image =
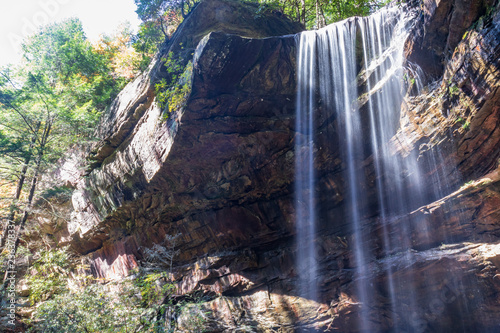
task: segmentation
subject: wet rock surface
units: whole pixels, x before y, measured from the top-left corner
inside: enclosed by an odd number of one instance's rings
[[[500,31],[500,16],[498,11],[490,16],[480,28],[470,29],[458,45],[447,64],[443,77],[434,83],[434,89],[430,89],[415,97],[407,99],[402,112],[400,129],[393,139],[393,144],[401,155],[417,154],[421,165],[428,175],[440,173],[446,176],[450,184],[460,185],[470,180],[481,177],[496,167],[500,151],[499,105],[500,97],[500,61],[500,51],[498,47]],[[435,165],[430,161],[434,159],[442,160],[441,165]],[[435,158],[438,151],[442,158]]]
[[[483,24],[477,21],[489,11],[493,8],[496,2],[495,0],[480,0],[476,1],[462,0],[449,1],[441,0],[425,0],[418,3],[414,2],[414,6],[420,6],[421,10],[420,19],[420,23],[414,31],[412,37],[407,42],[406,56],[408,60],[417,64],[422,67],[427,74],[435,78],[440,77],[443,72],[444,66],[457,45],[462,39],[465,32],[474,24]]]

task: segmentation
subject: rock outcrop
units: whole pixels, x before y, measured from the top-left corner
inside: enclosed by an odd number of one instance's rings
[[[355,265],[352,252],[353,236],[343,217],[346,185],[341,172],[344,167],[336,140],[321,134],[328,131],[336,119],[317,118],[319,130],[316,160],[321,211],[316,245],[319,256],[319,300],[307,300],[297,295],[297,272],[308,267],[296,267],[294,207],[294,143],[295,133],[296,52],[295,35],[301,28],[272,11],[257,15],[253,5],[223,0],[211,0],[200,3],[164,48],[149,69],[121,92],[99,130],[103,139],[92,149],[90,165],[67,183],[74,187],[71,218],[64,231],[58,230],[61,241],[70,242],[75,250],[92,258],[92,274],[102,278],[123,278],[143,259],[143,249],[164,242],[166,235],[179,235],[176,247],[179,251],[172,273],[178,286],[179,297],[199,290],[211,298],[202,305],[207,311],[207,331],[215,332],[249,331],[254,332],[288,332],[312,330],[352,332],[360,316],[353,276]],[[375,298],[380,299],[381,308],[373,310],[373,326],[378,331],[392,331],[396,324],[387,319],[391,310],[384,288],[387,282],[380,265],[391,266],[399,280],[414,284],[417,295],[424,288],[436,298],[416,298],[421,310],[406,327],[420,327],[422,331],[495,331],[498,327],[500,275],[500,179],[497,168],[500,151],[500,12],[492,0],[424,0],[421,17],[407,43],[407,60],[421,66],[432,82],[421,92],[411,91],[405,100],[400,127],[391,143],[397,156],[418,155],[430,187],[435,174],[448,176],[451,190],[442,197],[432,191],[423,206],[389,222],[389,228],[398,229],[403,219],[412,221],[412,248],[385,253],[379,241],[380,228],[388,223],[377,216],[364,216],[364,231],[371,236],[377,256],[370,267]],[[180,67],[193,72],[187,84],[192,87],[184,103],[171,114],[157,102],[154,85],[160,79],[171,79],[161,59],[171,52],[186,59]],[[454,308],[470,303],[470,318],[455,318]],[[177,321],[179,331],[190,331],[182,312]],[[362,166],[370,173],[372,160]],[[425,236],[419,225],[430,226]],[[440,154],[439,164],[434,163],[436,154]]]
[[[421,22],[413,32],[413,37],[408,40],[408,45],[406,56],[409,61],[416,63],[421,66],[428,75],[437,78],[442,75],[445,64],[463,37],[465,32],[474,24],[478,25],[482,25],[481,17],[494,7],[496,0],[482,0],[474,1],[462,0],[454,1],[432,0],[424,0],[413,5],[421,6],[421,15],[419,19]]]
[[[256,26],[252,29],[234,24],[240,21],[222,14],[211,17],[213,9],[237,15],[244,10],[248,17],[255,8],[228,2],[208,2],[200,4],[167,45],[165,52],[186,52],[178,45],[197,45],[191,39],[198,35],[197,48],[188,52],[193,54],[190,96],[183,107],[169,115],[156,102],[152,84],[166,72],[161,61],[154,62],[149,71],[127,86],[120,95],[104,122],[101,132],[104,138],[93,151],[93,162],[73,197],[74,213],[68,229],[74,237],[73,246],[82,253],[94,252],[96,274],[104,277],[121,276],[137,264],[129,255],[140,257],[139,248],[162,242],[165,235],[181,233],[179,261],[186,262],[203,254],[270,243],[290,236],[293,232],[293,225],[286,212],[290,210],[289,187],[293,180],[293,136],[295,81],[295,37],[249,38],[245,35],[260,37],[275,33],[296,32],[301,28],[271,13],[246,21]],[[245,36],[230,35],[226,32],[236,32]],[[209,18],[199,19],[207,14]]]
[[[400,131],[393,139],[404,155],[416,149],[424,157],[439,149],[446,156],[445,161],[448,165],[437,167],[448,171],[457,167],[462,179],[454,179],[453,182],[478,178],[497,166],[500,145],[499,112],[500,92],[498,79],[500,63],[498,46],[500,30],[499,23],[500,18],[498,11],[495,15],[482,19],[480,26],[467,31],[448,61],[442,78],[435,84],[439,85],[434,89],[408,100],[406,111],[402,113],[402,123]]]

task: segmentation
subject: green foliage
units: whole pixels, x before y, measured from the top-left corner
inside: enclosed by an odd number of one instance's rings
[[[150,273],[148,274],[141,271],[138,275],[138,277],[133,280],[133,285],[139,289],[141,297],[141,306],[147,308],[158,304],[162,299],[163,295],[170,295],[174,291],[174,287],[172,284],[164,283],[161,287],[161,280],[165,280],[167,276],[167,272],[162,272]]]
[[[38,33],[28,38],[23,47],[25,62],[20,68],[3,68],[0,84],[0,109],[2,109],[0,129],[4,137],[9,137],[12,146],[19,146],[19,142],[24,142],[25,152],[31,137],[41,135],[35,131],[36,123],[40,120],[42,129],[50,124],[50,136],[57,136],[58,140],[52,140],[52,148],[60,151],[66,151],[68,144],[90,137],[94,130],[101,113],[116,95],[123,83],[114,79],[106,56],[96,51],[86,39],[80,22],[76,18],[42,28]],[[45,157],[51,156],[44,153]],[[60,156],[54,156],[55,160]]]
[[[376,5],[374,1],[362,0],[347,1],[343,0],[338,0],[336,1],[325,1],[323,6],[324,6],[325,17],[327,22],[336,22],[352,16],[365,16],[369,14],[372,10],[372,5]]]
[[[169,114],[182,108],[191,92],[191,80],[193,64],[190,60],[187,65],[183,66],[181,58],[175,58],[171,51],[166,58],[162,59],[169,75],[169,79],[163,79],[155,85],[155,88],[158,102],[160,107],[165,109],[164,118],[168,118]]]
[[[136,12],[142,21],[148,21],[155,20],[162,16],[163,14],[168,8],[173,9],[179,9],[181,5],[181,0],[133,0],[137,6]]]
[[[140,62],[138,66],[141,70],[145,70],[149,64],[151,60],[154,55],[158,50],[159,45],[164,41],[165,37],[160,28],[156,22],[145,22],[140,25],[139,30],[134,40],[133,47],[141,56]]]
[[[179,25],[186,15],[185,12],[190,11],[197,1],[173,0],[134,0],[138,9],[135,11],[143,22],[140,26],[137,34],[134,40],[133,45],[136,51],[141,54],[142,58],[140,64],[140,68],[144,70],[149,64],[154,54],[158,51],[159,47],[164,41],[170,37],[173,32]]]
[[[141,69],[140,67],[141,57],[140,53],[136,51],[133,46],[136,36],[131,28],[130,23],[123,23],[115,31],[110,34],[102,34],[97,42],[93,44],[94,51],[105,59],[106,64],[110,71],[110,76],[115,80],[116,90],[120,90],[127,82],[135,77]]]
[[[180,299],[175,296],[176,286],[170,279],[170,275],[166,270],[140,268],[132,273],[129,279],[125,279],[119,282],[103,284],[94,283],[79,287],[67,288],[61,288],[61,280],[68,276],[68,255],[66,249],[44,251],[33,265],[32,270],[37,272],[28,277],[32,295],[37,295],[35,301],[43,301],[37,308],[28,324],[32,327],[30,332],[51,332],[55,333],[70,332],[174,332],[176,320],[183,327],[193,332],[204,332],[205,315],[201,303],[206,300],[201,295],[193,294]],[[175,256],[175,241],[180,235],[166,237],[165,242],[168,247],[161,251],[173,251],[170,255]],[[39,282],[41,276],[46,280],[43,285]],[[46,292],[40,292],[35,288],[40,288]],[[33,284],[34,279],[37,283]]]
[[[32,332],[114,332],[172,332],[173,328],[167,315],[175,312],[182,313],[183,326],[191,328],[193,332],[203,332],[205,317],[200,305],[201,297],[193,298],[188,301],[174,303],[173,295],[175,288],[174,284],[168,281],[166,272],[147,272],[142,269],[136,272],[134,280],[104,285],[92,284],[77,291],[58,294],[51,299],[39,305],[30,324],[32,325]]]
[[[463,184],[460,188],[461,189],[467,188],[468,187],[474,184],[475,181],[473,180],[471,180]]]
[[[459,94],[459,88],[455,85],[454,84],[448,87],[448,91],[450,95],[450,96],[454,96]]]
[[[415,77],[411,76],[412,75],[405,72],[403,76],[403,78],[406,84],[411,87],[415,85],[416,81]]]
[[[256,2],[260,4],[257,14],[258,16],[265,11],[280,12],[284,14],[294,21],[301,22],[308,29],[320,28],[328,24],[336,22],[352,16],[364,16],[369,14],[375,10],[386,5],[389,1],[385,0],[305,0],[301,1],[289,0],[249,0],[252,2]]]
[[[46,300],[53,295],[62,293],[67,291],[67,282],[69,262],[69,256],[66,248],[61,248],[41,252],[39,259],[35,261],[31,267],[30,272],[26,275],[27,283],[31,290],[29,298],[32,305],[38,302]]]
[[[132,281],[125,281],[121,283],[104,285],[92,284],[75,291],[62,293],[39,305],[34,315],[31,323],[33,332],[149,332],[157,332],[162,325],[161,316],[158,316],[167,305],[161,302],[163,295],[173,288],[171,284],[167,284],[162,288],[155,288],[157,280],[161,275],[151,274],[142,276]]]
[[[246,0],[259,4],[255,17],[259,17],[266,13],[281,13],[293,20],[301,23],[308,29],[319,28],[331,23],[353,16],[364,16],[387,4],[390,0],[305,0],[301,1],[293,0]],[[142,55],[140,66],[142,70],[146,68],[164,40],[169,39],[173,32],[187,15],[196,5],[200,0],[134,0],[137,6],[136,12],[143,22],[134,40],[133,45],[136,51]]]
[[[29,37],[23,45],[24,63],[18,67],[9,67],[0,69],[0,138],[3,153],[0,157],[0,184],[17,182],[16,194],[12,201],[14,208],[8,217],[14,221],[15,210],[21,208],[28,212],[33,200],[39,176],[53,165],[74,144],[92,140],[99,117],[119,91],[125,82],[123,78],[115,77],[109,54],[100,52],[92,46],[85,36],[81,22],[76,19],[70,19],[57,24],[48,25],[42,28],[34,35]],[[24,225],[27,216],[25,213],[19,224]],[[21,197],[23,192],[29,192],[27,198]],[[24,200],[24,206],[15,206]],[[30,187],[28,191],[24,191],[28,183]]]
[[[60,199],[65,201],[71,198],[73,191],[73,189],[69,187],[65,186],[56,186],[58,187],[49,188],[45,189],[39,196],[45,200],[48,200],[53,198]]]
[[[21,137],[14,137],[10,138],[7,128],[0,128],[0,154],[5,155],[10,155],[10,156],[14,155],[18,157],[24,156],[26,152],[23,151],[24,141]]]
[[[459,117],[455,120],[455,123],[459,123],[462,124],[462,129],[467,130],[470,128],[470,121],[463,119],[465,118]]]
[[[104,109],[116,94],[115,83],[110,73],[109,63],[105,56],[95,51],[90,42],[86,39],[81,22],[77,19],[70,19],[60,23],[49,25],[43,28],[36,34],[30,37],[23,45],[24,57],[26,61],[26,71],[34,77],[39,84],[47,85],[46,89],[52,88],[59,95],[63,89],[67,91],[66,96],[70,95],[76,107],[81,108],[89,101],[94,108]]]
[[[117,323],[115,312],[108,294],[104,292],[99,285],[92,285],[77,293],[65,293],[41,304],[36,311],[31,332],[115,332],[115,327]]]
[[[203,308],[202,303],[203,298],[200,296],[194,295],[193,300],[194,301],[181,303],[178,305],[179,319],[178,317],[179,325],[185,329],[190,332],[205,332],[206,320],[207,315],[207,311]]]
[[[177,11],[181,13],[184,18],[190,11],[199,1],[197,0],[134,0],[134,1],[138,8],[136,12],[141,20],[146,21],[155,20],[163,15],[166,11],[171,10]]]

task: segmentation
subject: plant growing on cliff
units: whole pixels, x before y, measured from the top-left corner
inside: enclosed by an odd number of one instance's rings
[[[151,20],[156,20],[162,17],[166,11],[173,10],[181,13],[184,18],[199,1],[200,0],[134,0],[134,1],[138,8],[136,12],[140,18],[144,21]]]
[[[161,108],[164,109],[164,119],[168,118],[171,113],[180,109],[184,106],[191,91],[191,79],[193,66],[191,60],[183,67],[183,60],[179,57],[174,57],[173,52],[169,52],[166,58],[163,58],[165,68],[169,75],[169,79],[163,79],[155,85],[155,89],[158,103]]]
[[[117,320],[111,299],[107,293],[98,285],[92,285],[77,293],[67,293],[59,295],[48,301],[41,304],[36,311],[31,322],[32,327],[30,332],[51,332],[55,333],[64,332],[115,332]]]
[[[455,96],[459,94],[459,89],[456,85],[452,84],[454,85],[449,86],[448,91],[450,96]]]
[[[462,129],[467,130],[470,128],[470,121],[467,120],[461,117],[458,117],[455,121],[455,123],[459,123],[462,124]]]
[[[181,305],[179,311],[180,313],[178,321],[179,321],[179,326],[181,326],[187,330],[193,332],[205,332],[205,327],[206,323],[207,311],[203,309],[202,302],[202,297],[198,296],[197,298],[194,298],[192,302],[187,302]]]
[[[465,121],[463,125],[462,124],[462,128],[465,130],[468,130],[470,127],[470,123],[469,121]]]
[[[174,286],[166,281],[168,274],[164,272],[145,273],[144,271],[139,271],[136,278],[132,282],[135,287],[139,290],[141,297],[141,306],[148,308],[154,306],[160,302],[162,297],[170,295],[174,289]]]
[[[143,256],[145,260],[144,264],[149,266],[158,267],[168,267],[170,272],[173,264],[174,257],[178,255],[180,251],[176,247],[181,234],[177,234],[173,235],[166,235],[162,243],[163,244],[155,244],[150,248],[143,248]]]
[[[173,295],[175,289],[173,284],[166,280],[164,273],[156,272],[152,273],[141,270],[136,272],[135,278],[131,281],[124,281],[114,284],[103,285],[97,284],[90,285],[80,290],[60,294],[39,305],[30,323],[32,327],[31,332],[135,332],[173,332],[177,324],[174,320],[179,316],[181,326],[193,332],[204,332],[205,315],[200,305],[202,298],[194,296],[187,300],[181,301],[175,301]]]
[[[171,274],[158,268],[140,268],[132,273],[131,277],[118,282],[103,284],[93,282],[84,286],[75,286],[68,288],[65,282],[69,275],[69,256],[66,249],[44,251],[32,267],[38,271],[28,278],[33,300],[40,303],[37,308],[30,323],[32,332],[169,332],[173,332],[178,324],[192,332],[203,332],[206,316],[201,304],[204,300],[203,296],[195,293],[185,296],[181,299],[175,296],[176,286],[171,279]],[[87,284],[93,281],[85,280]]]

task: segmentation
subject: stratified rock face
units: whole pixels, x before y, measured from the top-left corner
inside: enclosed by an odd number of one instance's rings
[[[101,129],[104,138],[93,151],[93,163],[85,180],[73,196],[74,214],[68,229],[74,236],[73,246],[83,253],[94,252],[96,274],[107,277],[123,275],[137,264],[127,254],[141,257],[138,248],[162,242],[166,234],[182,234],[180,262],[211,252],[264,244],[285,238],[293,233],[289,187],[293,180],[293,140],[295,77],[295,36],[254,39],[225,34],[229,31],[256,37],[269,36],[273,31],[281,34],[297,32],[300,27],[272,13],[255,15],[256,6],[222,1],[202,2],[174,36],[165,52],[187,52],[180,45],[189,45],[198,39],[199,45],[189,52],[193,54],[190,97],[182,108],[166,116],[155,100],[153,85],[157,77],[164,77],[166,71],[160,62],[153,63],[149,71],[127,86],[117,99]],[[249,16],[244,25],[236,25],[238,12]],[[218,28],[225,32],[209,32]],[[219,15],[221,11],[232,15]],[[202,33],[209,33],[201,40]]]
[[[461,181],[478,178],[496,167],[500,150],[500,130],[499,126],[500,84],[499,78],[500,58],[499,44],[500,26],[500,16],[498,12],[484,21],[480,27],[468,31],[447,63],[445,71],[436,88],[409,99],[401,116],[401,128],[392,141],[401,154],[409,154],[415,150],[421,157],[420,162],[429,173],[442,172],[449,174],[449,182],[456,184]],[[438,150],[444,157],[442,165],[432,165],[429,161]],[[458,173],[450,172],[457,167]],[[458,174],[462,177],[457,179]]]
[[[173,273],[180,296],[199,290],[213,298],[202,305],[208,312],[206,329],[215,332],[233,332],[239,328],[254,332],[311,330],[353,332],[360,316],[353,276],[355,265],[351,247],[354,242],[342,213],[346,188],[337,140],[321,134],[332,130],[335,120],[318,113],[318,140],[315,164],[319,179],[320,233],[315,241],[319,259],[319,300],[308,300],[298,296],[297,274],[308,267],[296,267],[296,256],[293,193],[294,169],[294,138],[301,133],[295,133],[296,51],[294,35],[300,28],[273,12],[255,15],[256,6],[229,1],[213,0],[200,3],[148,70],[123,90],[101,127],[102,140],[93,149],[87,175],[75,184],[72,218],[67,227],[75,250],[93,256],[93,274],[103,278],[122,278],[142,260],[143,248],[163,243],[166,235],[180,235],[176,246],[179,251]],[[440,77],[438,83],[405,101],[400,128],[391,142],[398,156],[417,155],[429,179],[434,174],[447,174],[455,190],[464,180],[481,179],[443,198],[436,197],[414,211],[388,223],[375,216],[364,216],[365,232],[377,239],[383,224],[397,230],[403,220],[412,220],[413,262],[404,261],[406,248],[386,254],[375,240],[373,244],[378,256],[369,269],[374,278],[374,295],[381,300],[376,314],[392,311],[385,288],[387,281],[379,265],[390,265],[400,281],[410,281],[419,290],[435,291],[436,299],[417,299],[421,310],[407,326],[429,331],[472,330],[494,331],[498,326],[500,207],[499,175],[494,171],[500,156],[499,102],[500,16],[498,11],[464,34],[492,1],[425,0],[421,20],[407,44],[408,60],[420,65],[432,77]],[[184,106],[169,115],[155,101],[154,82],[169,76],[160,58],[170,52],[183,55],[192,62],[191,91]],[[391,331],[395,323],[376,317],[372,326],[376,331]],[[470,302],[470,318],[455,318],[453,308]],[[182,313],[178,320],[178,331],[190,332],[188,321]],[[432,227],[430,234],[421,234],[421,223]],[[371,159],[363,166],[368,176],[373,168]],[[469,293],[473,287],[481,292]],[[472,299],[480,294],[483,300]]]
[[[422,67],[427,74],[436,78],[442,75],[442,73],[446,59],[452,54],[455,48],[462,39],[464,34],[469,28],[474,23],[492,7],[496,1],[494,0],[478,0],[474,1],[466,0],[457,0],[453,1],[445,0],[425,0],[415,5],[420,5],[422,10],[421,19],[422,22],[414,32],[414,38],[409,39],[408,43],[407,58],[412,62],[416,63]]]

